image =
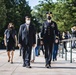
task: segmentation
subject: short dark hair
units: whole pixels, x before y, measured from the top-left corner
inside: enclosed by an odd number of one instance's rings
[[[32,18],[29,16],[25,16],[25,20],[27,18]]]

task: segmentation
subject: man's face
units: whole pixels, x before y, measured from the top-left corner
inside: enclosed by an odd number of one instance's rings
[[[48,13],[47,16],[48,19],[48,16],[52,17],[52,14]]]
[[[31,20],[30,18],[26,18],[25,20],[26,24],[30,24]]]
[[[47,15],[47,20],[50,21],[51,21],[51,14],[49,12]]]

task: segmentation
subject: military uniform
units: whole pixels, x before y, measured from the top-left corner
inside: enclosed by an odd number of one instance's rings
[[[45,55],[46,65],[50,65],[51,63],[52,53],[53,45],[55,41],[55,39],[58,35],[58,33],[57,24],[53,21],[50,22],[46,21],[43,23],[41,34],[41,36],[43,39],[44,46],[45,50]]]

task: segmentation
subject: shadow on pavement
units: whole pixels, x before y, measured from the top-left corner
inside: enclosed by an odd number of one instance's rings
[[[76,67],[50,67],[52,68],[47,68],[50,69],[76,69]],[[36,66],[32,66],[32,68],[46,68],[44,67]]]
[[[51,67],[51,69],[76,69],[76,67]]]

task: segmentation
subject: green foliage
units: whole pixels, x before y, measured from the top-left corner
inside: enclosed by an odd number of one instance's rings
[[[65,31],[69,30],[70,32],[71,27],[74,25],[76,25],[76,0],[57,0],[57,2],[53,2],[53,0],[40,0],[39,3],[40,1],[39,5],[35,6],[33,10],[31,10],[30,6],[29,6],[27,1],[25,0],[0,0],[0,36],[2,39],[5,28],[6,29],[9,22],[13,22],[17,31],[18,31],[19,27],[23,22],[24,24],[24,18],[26,15],[30,15],[32,18],[32,22],[35,26],[36,27],[36,31],[39,32],[43,22],[44,22],[45,19],[46,21],[46,11],[51,11],[53,12],[53,16],[52,19],[57,22],[58,27],[60,31]]]
[[[0,0],[0,29],[1,31],[4,26],[5,26],[6,22],[6,10],[7,12],[5,5],[4,4],[4,0]],[[1,35],[0,34],[0,36],[1,36]]]
[[[3,39],[3,37],[0,37],[0,43]]]
[[[30,15],[31,17],[31,10],[30,6],[29,6],[27,1],[25,0],[0,0],[0,36],[3,37],[4,36],[4,32],[7,27],[7,26],[9,22],[13,22],[15,26],[15,28],[17,31],[18,33],[19,28],[22,23],[24,23],[24,18],[26,15]],[[0,40],[1,40],[1,39],[0,38]]]
[[[15,25],[16,30],[18,31],[19,25],[22,25],[20,24],[24,23],[24,17],[27,15],[31,15],[31,9],[26,1],[27,0],[4,0],[5,6],[6,4],[7,14],[7,20],[6,18],[7,23],[6,24],[10,23],[8,22],[13,22]]]
[[[46,20],[46,13],[45,15],[46,11],[52,11],[53,13],[53,18],[52,19],[57,22],[58,27],[60,31],[68,31],[69,30],[70,32],[71,27],[76,24],[75,21],[76,23],[76,1],[74,0],[57,0],[57,2],[53,2],[53,0],[42,0],[44,1],[40,1],[40,4],[36,6],[32,12],[32,15],[34,12],[34,17],[35,15],[37,19],[38,18],[41,24],[42,22],[43,24],[43,20]]]

